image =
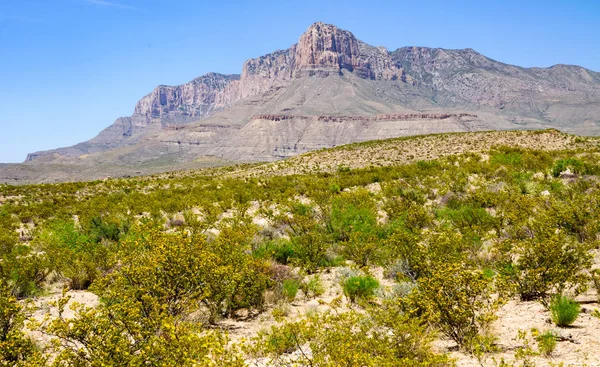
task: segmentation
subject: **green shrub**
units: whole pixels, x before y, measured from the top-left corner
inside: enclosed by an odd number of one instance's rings
[[[37,294],[41,291],[42,286],[49,274],[48,258],[39,253],[35,254],[28,252],[25,254],[7,259],[7,261],[0,264],[0,268],[3,272],[7,272],[8,283],[11,287],[13,295],[19,298],[29,297]]]
[[[498,153],[493,154],[490,158],[490,162],[493,164],[505,165],[514,166],[519,166],[522,162],[522,153],[519,148],[505,147],[500,147]]]
[[[376,279],[369,275],[360,275],[356,276],[352,276],[344,280],[342,284],[343,289],[344,293],[348,299],[352,302],[356,302],[358,300],[367,300],[373,297],[375,293],[376,289],[378,289],[380,285]]]
[[[568,297],[560,295],[558,295],[552,299],[549,306],[552,321],[558,326],[563,327],[568,326],[574,323],[578,316],[580,312],[580,305],[576,302]]]
[[[300,284],[298,280],[294,279],[285,279],[282,284],[283,292],[283,294],[287,300],[291,302],[292,301],[294,300],[300,287]]]
[[[296,255],[293,244],[288,241],[286,241],[276,245],[272,256],[274,260],[281,264],[287,265],[291,259],[295,258]]]
[[[263,243],[254,250],[253,253],[256,258],[267,259],[271,259],[275,260],[278,264],[288,265],[291,260],[297,256],[294,250],[294,245],[289,241],[276,240],[272,241],[268,241]]]
[[[329,248],[329,239],[323,226],[323,220],[315,209],[307,205],[299,203],[292,203],[289,206],[291,216],[286,213],[281,215],[276,218],[281,224],[287,226],[290,239],[289,243],[290,247],[285,246],[283,254],[286,254],[286,262],[291,262],[307,271],[309,273],[313,273],[320,267],[325,265],[327,252]],[[287,257],[288,254],[293,254],[293,257]]]
[[[562,172],[569,168],[572,172],[577,174],[582,172],[584,168],[584,164],[580,160],[573,158],[566,159],[562,159],[557,161],[552,169],[552,175],[555,177],[559,177]]]
[[[57,221],[58,222],[49,223],[46,230],[41,233],[39,239],[37,240],[39,248],[44,252],[51,261],[52,265],[51,270],[55,271],[58,275],[67,280],[70,288],[78,290],[87,289],[97,277],[111,268],[113,264],[110,253],[109,246],[95,241],[94,239],[76,229],[73,222],[69,222]]]

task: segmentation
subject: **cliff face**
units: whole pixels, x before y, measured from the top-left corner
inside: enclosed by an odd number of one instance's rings
[[[239,98],[245,98],[260,94],[275,86],[284,86],[287,82],[293,78],[295,61],[296,45],[286,50],[279,50],[273,53],[265,55],[255,59],[249,59],[244,63],[239,87]]]
[[[396,79],[401,72],[393,63],[388,51],[384,47],[377,48],[366,44],[356,39],[352,33],[327,24],[315,23],[302,35],[296,48],[295,69],[297,75],[317,73],[324,70],[338,72],[345,70],[353,72],[359,77],[367,79]]]
[[[179,121],[194,120],[204,117],[216,110],[226,107],[238,99],[239,75],[226,75],[214,73],[209,73],[181,86],[159,86],[151,93],[144,97],[136,104],[133,117],[141,117],[148,120],[156,118]]]
[[[382,47],[374,47],[357,40],[351,32],[340,29],[333,25],[317,22],[309,27],[307,31],[301,36],[298,43],[286,50],[282,50],[254,59],[247,60],[243,67],[240,84],[240,99],[263,93],[274,87],[283,86],[289,80],[306,76],[325,76],[345,71],[352,72],[360,78],[378,80],[395,80],[403,75],[403,71],[395,65],[388,51]]]

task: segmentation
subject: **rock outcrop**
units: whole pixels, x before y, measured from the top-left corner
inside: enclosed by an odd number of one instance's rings
[[[206,116],[216,110],[224,108],[239,99],[239,75],[226,75],[214,73],[209,73],[183,85],[177,86],[159,86],[151,93],[144,97],[136,104],[133,117],[146,119],[148,121],[155,118],[176,121],[196,120]]]
[[[345,71],[352,72],[359,77],[367,79],[380,80],[394,80],[400,78],[404,72],[394,63],[389,52],[383,47],[374,47],[357,40],[351,32],[340,29],[333,25],[317,22],[309,27],[307,31],[301,36],[298,43],[285,50],[280,50],[264,56],[246,61],[243,67],[240,85],[240,97],[244,98],[263,93],[276,86],[281,86],[291,79],[307,76],[326,76],[332,73],[339,73]]]

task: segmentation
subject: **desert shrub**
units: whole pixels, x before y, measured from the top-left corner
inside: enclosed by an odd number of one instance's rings
[[[413,232],[417,232],[421,229],[430,225],[432,221],[431,216],[424,207],[424,203],[426,202],[426,198],[423,193],[414,189],[408,189],[389,185],[384,190],[386,197],[383,208],[391,222],[395,222],[402,225],[407,229]]]
[[[215,240],[207,242],[207,251],[213,258],[212,269],[207,272],[204,281],[205,296],[202,301],[210,311],[210,321],[214,322],[217,316],[230,314],[234,311],[241,308],[262,308],[264,301],[264,291],[272,285],[269,276],[269,265],[264,261],[254,258],[251,253],[251,242],[256,232],[255,228],[236,224],[221,228],[221,233]]]
[[[287,300],[291,302],[292,301],[296,298],[297,293],[300,288],[300,283],[298,280],[294,279],[285,279],[282,284],[283,294]]]
[[[457,228],[461,230],[476,230],[494,228],[496,220],[488,214],[484,208],[478,208],[468,205],[462,205],[454,208],[445,208],[438,211],[437,214],[438,218],[448,220]]]
[[[337,366],[364,366],[368,367],[381,366],[445,366],[451,363],[447,356],[435,353],[431,346],[433,336],[428,329],[417,319],[409,317],[400,312],[383,312],[373,309],[366,312],[327,312],[323,314],[314,314],[300,320],[272,327],[269,331],[261,331],[254,339],[253,346],[248,348],[251,355],[258,357],[269,357],[277,365],[306,365],[330,367]]]
[[[342,255],[358,264],[360,266],[367,266],[369,262],[375,259],[379,251],[378,239],[379,239],[375,206],[372,198],[369,192],[365,190],[358,190],[355,192],[345,193],[335,198],[333,202],[332,207],[329,225],[329,229],[332,234],[333,238],[339,245]]]
[[[583,173],[584,167],[584,163],[576,158],[568,158],[566,159],[561,159],[557,161],[552,169],[552,175],[555,177],[559,177],[561,173],[568,169],[572,172],[578,174]]]
[[[307,298],[314,298],[323,295],[325,292],[325,288],[318,273],[306,281],[302,282],[300,286]]]
[[[293,237],[291,240],[293,246],[294,258],[290,259],[292,263],[300,267],[309,273],[314,273],[319,268],[327,265],[327,252],[329,248],[329,242],[326,237],[322,232],[316,231]]]
[[[346,241],[339,243],[341,255],[345,258],[352,261],[360,267],[365,267],[375,261],[379,260],[381,256],[379,237],[374,233],[352,232]]]
[[[127,302],[138,302],[146,317],[156,313],[165,313],[171,316],[178,316],[187,313],[196,308],[207,292],[205,288],[206,278],[215,267],[215,256],[206,250],[206,242],[198,240],[192,241],[178,234],[167,235],[154,228],[143,227],[138,230],[139,235],[127,239],[121,243],[122,250],[120,265],[117,271],[111,273],[95,282],[92,290],[99,294],[105,302],[111,305]]]
[[[572,197],[566,198],[564,200],[550,199],[547,205],[548,207],[545,217],[548,221],[556,226],[565,230],[567,234],[575,236],[579,242],[592,242],[596,240],[596,235],[600,230],[600,223],[598,219],[600,216],[600,208],[599,196],[586,187],[582,187],[577,191],[589,193],[585,195],[575,194],[571,193]]]
[[[330,246],[330,241],[322,224],[322,219],[317,211],[310,206],[298,203],[293,203],[288,207],[290,215],[284,214],[275,219],[280,223],[288,227],[293,258],[287,258],[287,262],[293,263],[310,273],[314,272],[320,267],[326,264],[327,252]]]
[[[369,275],[359,275],[346,278],[342,283],[342,287],[345,295],[351,302],[355,302],[358,300],[368,300],[374,296],[376,290],[380,287],[379,283],[376,279]]]
[[[457,262],[465,260],[467,256],[467,250],[470,244],[469,239],[456,232],[450,227],[441,227],[438,232],[425,232],[418,236],[410,232],[402,230],[392,232],[385,241],[385,245],[392,254],[389,258],[403,262],[403,276],[408,280],[415,280],[421,277],[428,275],[438,262]]]
[[[556,333],[550,330],[543,333],[540,333],[535,330],[534,331],[535,338],[538,344],[538,349],[541,354],[545,356],[550,356],[553,352],[556,346],[557,342],[557,337]]]
[[[11,288],[0,280],[0,366],[5,367],[16,367],[39,366],[44,365],[44,359],[39,350],[29,337],[24,334],[22,330],[26,317],[24,308],[11,293]]]
[[[562,295],[556,295],[551,301],[549,305],[549,309],[551,313],[551,318],[554,323],[558,326],[563,327],[571,325],[577,318],[580,312],[580,305],[576,302],[570,298]]]
[[[26,298],[40,293],[42,286],[49,274],[49,258],[40,253],[34,252],[29,248],[18,246],[12,254],[4,259],[0,264],[0,271],[7,284],[11,289],[11,293],[18,298]]]
[[[129,223],[126,221],[121,221],[116,218],[110,218],[98,216],[91,219],[88,228],[91,239],[92,237],[96,242],[100,242],[103,240],[114,241],[118,241],[121,235],[126,234],[129,229]]]
[[[471,269],[464,263],[442,263],[435,264],[429,275],[419,278],[415,290],[408,296],[408,303],[413,312],[422,314],[429,322],[437,327],[443,335],[456,342],[458,346],[472,352],[481,346],[482,342],[487,338],[486,333],[489,326],[496,318],[495,313],[503,301],[502,297],[493,294],[499,290],[494,285],[494,280],[487,277],[479,270]]]
[[[490,163],[494,164],[514,166],[518,166],[521,165],[523,159],[521,150],[516,148],[508,147],[500,147],[497,153],[493,154],[490,158]]]
[[[599,303],[600,301],[600,269],[595,269],[592,273],[592,277],[593,285],[596,291],[596,295]]]
[[[209,311],[209,321],[214,323],[219,316],[230,314],[233,310],[244,307],[261,307],[263,302],[263,293],[269,284],[267,264],[253,258],[249,251],[248,239],[243,231],[224,227],[220,235],[214,242],[208,242],[201,236],[187,237],[181,233],[165,234],[154,228],[137,228],[139,236],[132,236],[121,243],[122,250],[119,269],[96,281],[93,288],[98,293],[108,302],[112,304],[130,299],[140,302],[146,314],[165,313],[173,317],[186,314],[204,304]]]
[[[533,228],[531,237],[520,240],[507,240],[500,246],[504,257],[499,270],[516,289],[522,301],[540,300],[545,303],[550,295],[569,290],[577,295],[586,289],[589,277],[586,271],[590,268],[592,258],[589,251],[591,247],[589,243],[581,243],[570,238],[552,228],[548,228],[543,224],[538,223]]]
[[[54,336],[53,347],[56,358],[54,362],[54,366],[81,366],[85,367],[106,366],[199,366],[244,366],[243,360],[234,347],[229,345],[229,340],[225,335],[217,331],[202,331],[197,324],[189,323],[163,312],[148,312],[144,304],[129,297],[117,303],[102,303],[98,308],[87,308],[83,306],[75,306],[76,317],[68,320],[62,317],[69,297],[64,296],[58,301],[59,317],[51,321],[44,329],[47,334]]]
[[[257,247],[253,252],[255,257],[263,259],[274,259],[277,263],[285,265],[289,264],[291,260],[299,256],[295,253],[295,249],[291,241],[285,240],[274,240],[264,242]]]
[[[0,228],[0,258],[10,254],[13,250],[15,245],[17,244],[19,239],[17,233],[12,228],[8,229]]]
[[[95,241],[85,234],[76,229],[72,222],[65,222],[59,221],[47,225],[46,230],[41,233],[37,241],[39,247],[52,261],[52,270],[62,277],[68,280],[69,285],[71,289],[86,289],[90,286],[92,282],[104,272],[109,270],[113,264],[108,246]]]
[[[271,314],[276,320],[281,319],[289,315],[290,311],[290,307],[289,303],[285,302],[278,302],[275,306],[271,312]]]

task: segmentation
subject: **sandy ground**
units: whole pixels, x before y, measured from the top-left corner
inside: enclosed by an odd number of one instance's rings
[[[60,285],[56,284],[51,290],[49,295],[35,298],[32,305],[36,310],[32,315],[31,318],[37,322],[44,323],[47,317],[54,318],[58,318],[58,308],[56,305],[57,301],[62,297],[62,288]],[[92,293],[87,291],[69,291],[67,294],[70,298],[64,310],[63,315],[64,318],[69,319],[75,317],[75,312],[70,308],[76,304],[83,305],[89,307],[96,307],[99,303],[99,297]],[[51,337],[38,331],[30,331],[31,337],[37,342],[43,345],[50,341]]]

